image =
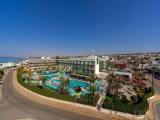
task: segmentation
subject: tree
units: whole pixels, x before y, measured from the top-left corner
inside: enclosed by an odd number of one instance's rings
[[[32,74],[31,69],[28,69],[28,82],[30,90],[31,90],[31,78]]]
[[[88,76],[90,77],[86,77],[86,80],[92,82],[94,82],[95,78],[94,80],[94,77]]]
[[[2,75],[4,75],[4,70],[0,70],[0,75],[4,76]]]
[[[114,96],[113,100],[116,101],[117,96],[118,98],[119,93],[119,89],[122,87],[120,83],[121,83],[119,79],[120,76],[115,76],[115,77],[112,82],[113,82],[111,88],[115,89]]]
[[[63,76],[65,76],[65,71],[64,70],[60,70],[59,73]]]
[[[0,70],[0,80],[2,78],[4,74],[4,70]]]
[[[67,88],[69,84],[69,82],[70,82],[68,77],[62,77],[60,78],[61,82],[59,89],[59,92],[62,93],[66,93],[67,92]]]
[[[76,73],[78,73],[80,75],[84,74],[83,73],[82,69],[76,69]]]
[[[112,74],[109,74],[106,79],[107,79],[108,86],[107,89],[107,94],[109,94],[111,90],[111,87],[115,78],[116,77]]]
[[[43,94],[45,94],[43,87],[45,86],[45,83],[47,79],[47,77],[43,76],[44,77],[40,77],[40,80],[38,84],[38,87],[43,90]]]
[[[83,74],[83,73],[82,69],[75,69],[74,73],[76,74],[78,80],[78,76],[82,74]]]
[[[138,74],[139,79],[143,79],[144,80],[145,79],[145,75],[143,70],[139,70],[137,74]]]
[[[144,80],[137,80],[137,82],[135,84],[136,91],[142,95],[142,97],[145,91],[146,83],[145,84]]]
[[[113,62],[107,61],[107,65],[109,69],[107,70],[109,70],[109,74],[106,78],[108,84],[107,93],[110,93],[111,87],[116,76],[115,76],[113,72],[115,71],[113,71],[115,67],[115,64]]]
[[[47,77],[43,76],[42,78],[42,82],[43,86],[44,86],[47,79]]]
[[[113,72],[114,67],[115,69],[115,64],[112,62],[109,61],[108,60],[107,65],[109,69],[107,69],[111,72]]]
[[[95,84],[90,84],[89,86],[89,90],[88,88],[89,93],[87,93],[87,94],[82,96],[82,98],[87,99],[85,100],[89,102],[88,103],[92,105],[96,105],[98,101],[99,97],[100,96],[95,94],[96,90],[95,86],[93,85]]]
[[[130,97],[133,103],[137,103],[138,101],[138,97],[135,95],[133,95]]]
[[[94,100],[95,100],[95,95],[96,89],[94,85],[92,84],[90,84],[89,88],[90,94],[89,95],[89,99]]]
[[[121,85],[120,76],[116,75],[115,75],[112,73],[111,72],[107,78],[108,87],[107,88],[107,94],[112,94],[113,96],[113,100],[116,101],[116,99],[119,95],[119,90],[122,86]]]

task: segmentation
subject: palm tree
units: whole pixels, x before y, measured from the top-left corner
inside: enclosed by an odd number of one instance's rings
[[[44,75],[42,78],[41,76],[42,85],[39,87],[42,88],[45,86],[45,83],[47,79]],[[43,94],[45,94],[45,90],[43,88],[42,91],[43,89]]]
[[[29,69],[28,72],[28,80],[29,88],[31,91],[31,75],[32,77],[31,69]]]
[[[114,68],[115,68],[115,64],[114,63],[109,61],[108,63],[107,61],[108,68],[109,66],[109,71],[112,72],[113,72]]]
[[[115,77],[113,73],[110,73],[107,77],[107,79],[106,77],[108,85],[107,90],[107,94],[109,94],[111,89],[111,86],[113,86],[113,84]]]
[[[78,76],[82,74],[83,74],[83,73],[82,69],[77,69],[74,71],[77,77],[78,80]]]
[[[114,83],[112,87],[116,89],[114,96],[115,97],[119,95],[119,90],[121,87],[120,83],[119,76],[116,76],[114,80]],[[115,98],[114,97],[114,99],[115,99]]]
[[[89,92],[90,92],[86,97],[91,103],[92,104],[96,104],[97,102],[97,96],[95,95],[96,89],[94,85],[92,84],[90,84],[89,88]]]
[[[60,78],[61,82],[59,92],[61,93],[65,93],[67,90],[67,86],[68,88],[69,82],[70,82],[68,76],[67,78],[63,77]]]
[[[120,84],[121,82],[120,82],[120,76],[114,75],[113,74],[110,74],[109,79],[108,79],[108,89],[107,89],[107,93],[111,93],[111,90],[114,91],[114,95],[113,95],[114,96],[113,99],[115,102],[117,96],[119,95],[119,90],[122,87],[121,84]],[[115,91],[114,90],[115,90]]]
[[[43,76],[42,78],[42,82],[43,86],[44,86],[47,79],[47,77]]]
[[[90,84],[89,89],[91,97],[93,98],[95,94],[96,89],[94,85],[92,84]]]
[[[115,64],[112,62],[108,61],[107,64],[108,66],[109,74],[110,75],[106,76],[106,78],[108,85],[107,89],[107,93],[108,95],[111,91],[111,87],[115,78],[114,72]]]

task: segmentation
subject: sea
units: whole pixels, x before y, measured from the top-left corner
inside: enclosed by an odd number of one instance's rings
[[[12,62],[16,63],[22,61],[23,59],[24,58],[16,57],[0,57],[0,63],[5,63]]]

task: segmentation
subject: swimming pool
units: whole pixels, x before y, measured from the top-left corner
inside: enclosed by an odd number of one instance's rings
[[[74,79],[73,79],[71,80],[70,80],[69,84],[69,88],[75,89],[73,88],[77,87],[81,87],[86,88],[89,86],[89,83],[82,81]]]
[[[73,80],[75,79],[71,80],[70,79],[69,86],[67,87],[74,89],[76,87],[80,87],[87,88],[89,85],[89,83],[78,80]],[[60,84],[57,84],[61,82],[61,80],[51,79],[53,80],[50,80],[46,81],[46,84],[50,86],[56,86],[57,89]]]
[[[58,90],[59,90],[60,82],[60,80],[48,80],[47,82],[46,80],[45,86],[51,89]]]
[[[72,79],[71,81],[70,79],[69,86],[69,92],[71,96],[75,96],[74,95],[80,96],[81,94],[85,94],[89,93],[87,90],[88,85],[89,87],[89,83],[87,82],[82,81],[74,79]],[[75,86],[76,87],[80,87],[81,88],[81,92],[77,93],[74,91]]]
[[[88,93],[86,89],[84,92],[84,88],[85,90],[89,85],[89,83],[82,81],[74,79],[72,79],[72,81],[71,79],[69,83],[68,90],[70,95],[73,96],[79,94],[77,95],[84,94]],[[46,85],[45,83],[46,87],[47,87],[54,90],[59,90],[59,87],[61,83],[61,80],[51,79],[53,80],[50,80],[46,81]],[[80,93],[75,93],[74,89],[75,87],[79,87],[83,88],[83,91]]]
[[[58,73],[48,72],[44,71],[46,72],[43,72],[42,76],[46,76],[47,78],[47,80],[45,86],[48,88],[55,90],[59,90],[59,87],[61,83],[61,80],[56,78],[64,77],[68,77],[68,74],[64,73],[63,74],[59,72]],[[73,96],[77,94],[83,94],[87,93],[87,88],[89,85],[89,83],[87,82],[75,79],[71,79],[70,81],[69,79],[69,84],[67,88],[69,92],[70,95]],[[82,89],[81,93],[75,93],[75,91],[74,91],[76,87],[78,87],[82,88]]]
[[[70,76],[66,73],[62,73],[58,72],[58,73],[51,72],[47,71],[49,72],[42,72],[44,73],[40,75],[42,76],[46,76],[48,80],[51,80],[55,78],[53,77],[66,77]]]

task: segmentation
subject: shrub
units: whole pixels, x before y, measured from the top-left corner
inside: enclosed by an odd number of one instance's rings
[[[132,101],[132,103],[137,103],[138,101],[138,97],[135,95],[134,95],[130,97]]]
[[[124,95],[122,95],[121,100],[122,103],[129,103],[129,102],[126,96]]]
[[[86,104],[94,106],[96,106],[97,103],[99,99],[99,95],[95,95],[93,96],[90,94],[86,94],[88,95],[84,95],[76,99],[78,100],[75,100],[79,103]]]
[[[114,102],[110,100],[106,97],[105,102],[104,100],[103,108],[104,108],[117,111],[124,112],[137,115],[141,115],[145,114],[148,108],[148,102],[147,98],[148,98],[154,95],[154,90],[151,90],[151,92],[146,94],[145,93],[143,97],[139,97],[138,99],[141,99],[136,103],[129,104],[126,102],[118,101]],[[136,98],[134,97],[132,98],[135,99],[136,102]]]
[[[0,70],[0,74],[3,75],[4,75],[4,70]]]
[[[0,80],[2,78],[4,74],[4,70],[1,69],[0,72]]]

